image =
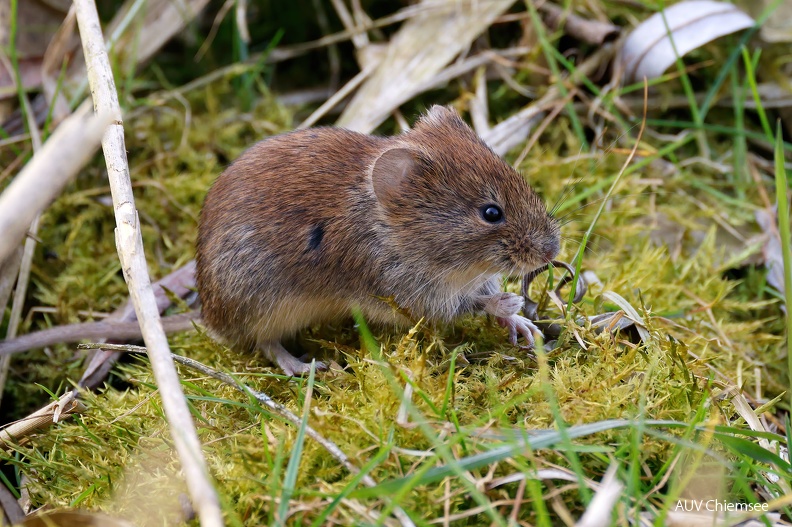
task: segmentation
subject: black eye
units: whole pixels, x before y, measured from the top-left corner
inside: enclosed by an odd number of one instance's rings
[[[494,204],[490,204],[484,206],[480,208],[482,218],[486,221],[490,223],[499,223],[503,218],[503,213],[500,207]]]

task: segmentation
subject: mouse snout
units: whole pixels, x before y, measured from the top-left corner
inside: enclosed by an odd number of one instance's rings
[[[539,267],[552,261],[558,254],[560,249],[560,239],[557,233],[552,233],[538,232],[534,230],[525,234],[517,239],[514,244],[510,246],[510,259],[522,273],[528,273]]]
[[[552,261],[558,254],[560,250],[560,238],[557,236],[550,236],[541,246],[542,256],[546,262]]]

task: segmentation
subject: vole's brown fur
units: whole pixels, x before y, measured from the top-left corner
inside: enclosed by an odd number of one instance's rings
[[[400,322],[393,309],[375,297],[391,297],[414,315],[443,322],[476,309],[492,313],[508,328],[515,343],[518,332],[531,341],[532,323],[517,314],[523,300],[517,295],[498,292],[501,273],[527,273],[554,258],[559,248],[559,226],[523,178],[488,148],[453,110],[435,106],[407,133],[386,139],[333,128],[303,130],[269,138],[251,147],[219,177],[206,198],[200,220],[197,250],[197,283],[206,325],[235,348],[259,347],[288,374],[304,373],[307,367],[283,349],[279,340],[313,324],[348,316],[352,306],[359,306],[368,320],[381,323]],[[486,222],[482,209],[497,204],[504,214],[501,223]]]

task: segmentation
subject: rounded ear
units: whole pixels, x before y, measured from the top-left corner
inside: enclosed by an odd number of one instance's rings
[[[419,131],[423,129],[433,129],[444,128],[451,131],[470,130],[469,126],[465,123],[455,109],[446,106],[434,105],[425,114],[420,117],[413,130]]]
[[[372,173],[372,180],[374,192],[379,202],[384,205],[390,204],[404,194],[404,186],[418,171],[418,163],[415,153],[405,148],[394,148],[384,151],[374,163]]]
[[[426,114],[429,121],[444,122],[461,119],[458,113],[453,108],[439,105],[433,105]]]

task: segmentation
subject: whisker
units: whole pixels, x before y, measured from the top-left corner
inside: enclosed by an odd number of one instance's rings
[[[582,176],[572,185],[571,190],[568,184],[561,196],[557,199],[555,204],[551,209],[550,214],[553,215],[558,208],[563,202],[568,192],[572,192],[579,182],[582,181],[584,176]],[[579,159],[578,159],[576,159],[571,171],[574,175]],[[583,150],[583,146],[581,144],[578,154],[579,157]]]
[[[592,240],[588,240],[590,241],[586,244],[586,248],[591,250],[592,253],[596,256],[600,256],[601,250],[600,244],[596,243],[592,243]],[[568,240],[573,246],[580,247],[582,243],[582,240]],[[574,250],[577,252],[577,249]]]
[[[550,215],[553,216],[563,204],[565,199],[574,192],[578,185],[582,182],[586,175],[582,175],[570,185],[568,184],[566,185],[564,190],[561,195],[556,201],[556,202],[549,212]]]
[[[573,214],[589,206],[600,203],[606,198],[603,196],[582,205],[574,209],[567,212],[563,215],[555,219],[563,225],[569,222],[564,222],[564,220]],[[625,194],[620,194],[617,196],[625,198],[641,196],[650,194],[650,191],[643,191],[645,192],[640,192]],[[651,191],[651,193],[661,195],[667,192],[664,191]],[[615,198],[612,195],[610,199]],[[614,212],[612,211],[603,211],[606,212]]]
[[[582,182],[587,174],[584,174],[575,180],[572,185],[566,185],[561,195],[551,209],[549,214],[554,215],[563,204],[568,195],[576,189],[580,182]],[[607,154],[612,151],[615,145],[624,137],[628,135],[631,130],[639,126],[637,123],[614,138],[606,148],[602,150],[603,154]],[[591,168],[596,169],[605,161],[605,155],[598,157],[593,167]],[[578,162],[581,160],[578,158],[572,168],[572,174],[576,171]],[[582,152],[582,145],[578,155],[579,157]]]

